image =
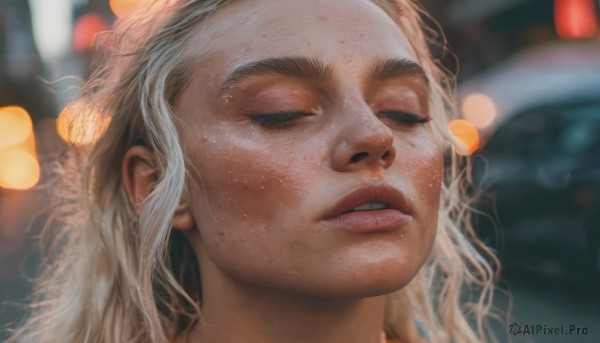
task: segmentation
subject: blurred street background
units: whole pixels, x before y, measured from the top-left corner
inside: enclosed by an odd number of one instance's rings
[[[443,37],[439,36],[433,52],[449,69],[458,73],[461,119],[451,123],[450,128],[473,157],[474,194],[480,195],[473,206],[480,214],[474,219],[478,234],[497,251],[503,265],[500,284],[510,295],[499,293],[495,302],[499,309],[511,311],[512,317],[493,327],[501,342],[600,342],[600,37],[599,0],[423,0],[424,5],[444,29],[449,48],[442,47]],[[61,151],[69,137],[69,116],[78,104],[69,105],[89,73],[95,33],[110,30],[114,22],[143,0],[0,0],[0,342],[6,337],[1,328],[21,320],[32,284],[41,267],[35,237],[49,215],[47,191],[41,186],[45,179],[44,165]],[[544,334],[544,328],[561,328],[572,335]],[[97,137],[90,135],[82,144],[92,144]]]

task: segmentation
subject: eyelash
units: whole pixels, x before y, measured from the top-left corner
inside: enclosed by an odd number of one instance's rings
[[[297,119],[299,119],[303,116],[309,115],[308,113],[298,112],[278,112],[280,113],[254,115],[250,116],[250,120],[255,123],[265,128],[270,129],[284,129],[293,127],[298,124]]]
[[[293,127],[299,124],[297,120],[304,116],[310,115],[309,113],[297,112],[279,112],[281,113],[265,114],[253,115],[249,117],[251,121],[267,129],[285,129]],[[385,111],[379,113],[391,119],[408,125],[415,124],[424,124],[432,120],[432,116],[424,117],[413,113],[398,111]]]
[[[424,124],[432,120],[431,116],[424,117],[413,113],[400,111],[384,111],[379,113],[386,116],[391,119],[407,124]]]

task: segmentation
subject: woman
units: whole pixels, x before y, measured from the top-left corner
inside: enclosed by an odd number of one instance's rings
[[[94,113],[105,113],[112,122],[94,147],[74,147],[63,174],[63,181],[73,181],[81,168],[81,178],[64,197],[56,215],[61,228],[54,248],[62,252],[40,281],[39,300],[29,321],[15,335],[14,342],[314,342],[377,343],[382,333],[389,339],[404,342],[485,342],[484,319],[490,307],[493,274],[468,223],[467,206],[461,199],[461,173],[446,124],[453,110],[448,79],[430,55],[416,4],[409,1],[263,0],[176,0],[157,2],[122,21],[113,35],[98,43],[107,56],[81,95],[90,110],[81,112],[86,121]],[[479,286],[477,299],[464,303],[464,287]]]

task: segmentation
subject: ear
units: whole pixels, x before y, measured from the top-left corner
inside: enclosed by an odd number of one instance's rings
[[[122,166],[122,176],[123,184],[129,199],[137,214],[141,213],[143,201],[147,198],[153,189],[154,185],[158,178],[154,154],[146,147],[139,145],[134,145],[124,155]],[[176,209],[172,222],[172,228],[184,231],[192,228],[194,224],[193,217],[189,208],[187,202],[183,201]]]
[[[182,201],[177,208],[174,215],[172,222],[172,228],[182,231],[188,231],[195,226],[195,222],[188,204],[186,200],[182,200]]]

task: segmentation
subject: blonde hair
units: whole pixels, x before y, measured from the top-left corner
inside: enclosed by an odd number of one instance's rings
[[[56,162],[55,169],[60,185],[51,223],[45,231],[44,239],[50,241],[50,251],[54,252],[40,278],[29,318],[8,342],[166,342],[185,335],[201,317],[201,276],[192,248],[176,230],[171,230],[171,219],[189,181],[186,162],[179,138],[178,124],[172,107],[176,96],[185,85],[193,62],[188,43],[195,27],[229,0],[161,0],[119,22],[115,32],[98,37],[98,45],[103,60],[82,91],[79,101],[85,103],[78,120],[89,121],[92,116],[106,116],[112,121],[96,145],[85,147],[73,145],[63,159]],[[448,157],[442,190],[436,239],[429,258],[415,277],[405,288],[388,295],[384,328],[388,337],[413,342],[487,342],[485,323],[492,307],[494,270],[489,261],[497,263],[495,255],[478,240],[470,223],[470,208],[465,196],[468,179],[468,165],[448,142],[456,143],[447,128],[448,122],[455,114],[453,79],[431,55],[428,44],[436,39],[422,21],[423,12],[413,1],[373,0],[391,16],[406,35],[430,81],[433,133]],[[159,175],[152,192],[143,204],[141,213],[137,216],[122,186],[121,163],[126,150],[141,139],[155,154]]]

